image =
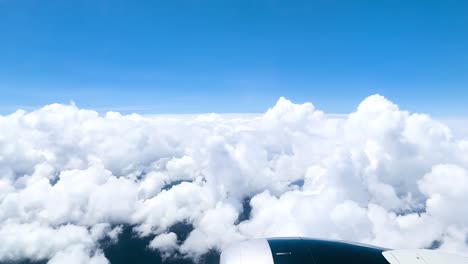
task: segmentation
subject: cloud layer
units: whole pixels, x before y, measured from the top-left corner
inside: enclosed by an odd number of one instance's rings
[[[109,263],[102,252],[100,240],[118,241],[122,225],[132,225],[137,236],[152,238],[147,248],[160,251],[166,258],[176,254],[195,258],[210,250],[218,250],[235,241],[256,237],[287,236],[306,236],[357,241],[393,248],[436,247],[464,254],[468,253],[468,207],[464,206],[468,198],[468,138],[453,133],[448,127],[425,114],[411,114],[379,95],[373,95],[362,101],[354,112],[342,117],[330,116],[314,108],[311,103],[295,104],[281,97],[274,107],[260,115],[234,115],[158,116],[122,115],[113,111],[103,115],[71,105],[52,104],[28,113],[20,110],[0,119],[0,261],[33,260],[47,260],[51,263]],[[180,222],[189,223],[195,228],[185,240],[168,229]]]

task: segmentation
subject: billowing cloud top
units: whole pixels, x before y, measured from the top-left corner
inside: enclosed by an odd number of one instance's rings
[[[317,110],[309,103],[297,105],[281,97],[273,108],[260,115],[139,116],[108,112],[103,116],[94,111],[80,109],[73,105],[52,104],[28,113],[21,111],[0,118],[0,261],[30,260],[47,260],[51,263],[108,263],[99,242],[103,239],[118,240],[122,225],[131,225],[138,236],[152,238],[147,248],[163,252],[196,257],[212,249],[220,250],[228,244],[245,238],[279,236],[305,236],[349,240],[396,248],[440,246],[444,250],[467,254],[468,217],[468,138],[453,137],[449,128],[423,114],[409,114],[378,94],[365,99],[354,112],[340,118],[332,117]],[[195,228],[183,242],[169,227],[181,222],[190,223]]]

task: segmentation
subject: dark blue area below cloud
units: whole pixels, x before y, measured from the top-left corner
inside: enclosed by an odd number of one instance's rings
[[[153,237],[146,237],[142,238],[138,237],[132,232],[132,228],[129,226],[125,226],[117,244],[112,244],[105,246],[104,252],[106,257],[113,264],[139,263],[144,264],[156,264],[160,263],[181,264],[203,263],[210,264],[215,264],[219,263],[219,252],[212,250],[205,254],[195,261],[180,255],[164,259],[158,251],[151,250],[147,247]],[[179,223],[171,227],[169,231],[175,232],[178,236],[179,240],[184,240],[193,228],[190,224]]]

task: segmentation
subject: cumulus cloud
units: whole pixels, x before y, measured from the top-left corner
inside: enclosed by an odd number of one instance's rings
[[[380,95],[373,95],[362,101],[354,112],[338,117],[317,110],[311,103],[295,104],[281,97],[275,106],[259,115],[224,115],[214,114],[187,116],[159,116],[123,115],[113,112],[102,114],[72,105],[52,104],[31,112],[20,111],[0,117],[0,246],[0,261],[46,260],[50,263],[109,263],[102,252],[102,239],[118,240],[122,225],[132,225],[136,236],[150,238],[147,248],[160,251],[169,256],[176,253],[194,258],[211,250],[220,250],[230,243],[249,238],[271,236],[308,236],[349,240],[397,248],[435,247],[464,254],[468,253],[468,212],[464,206],[468,192],[468,139],[427,115],[406,112]],[[193,229],[185,239],[170,231],[171,227],[180,222],[192,224]]]
[[[171,232],[169,233],[165,233],[158,235],[150,242],[149,247],[152,249],[157,249],[163,252],[163,256],[165,257],[169,257],[177,247],[177,236],[175,233]]]

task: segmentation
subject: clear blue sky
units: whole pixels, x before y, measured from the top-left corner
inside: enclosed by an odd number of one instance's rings
[[[368,1],[334,0],[312,1],[247,0],[225,1],[186,0],[118,1],[89,0],[79,1],[0,0],[0,113],[9,113],[19,107],[29,109],[53,102],[69,103],[72,99],[81,107],[128,112],[157,113],[232,112],[260,112],[273,105],[280,95],[298,102],[311,101],[318,107],[329,112],[340,113],[351,112],[366,95],[380,93],[406,109],[442,116],[462,116],[468,114],[468,1]]]

